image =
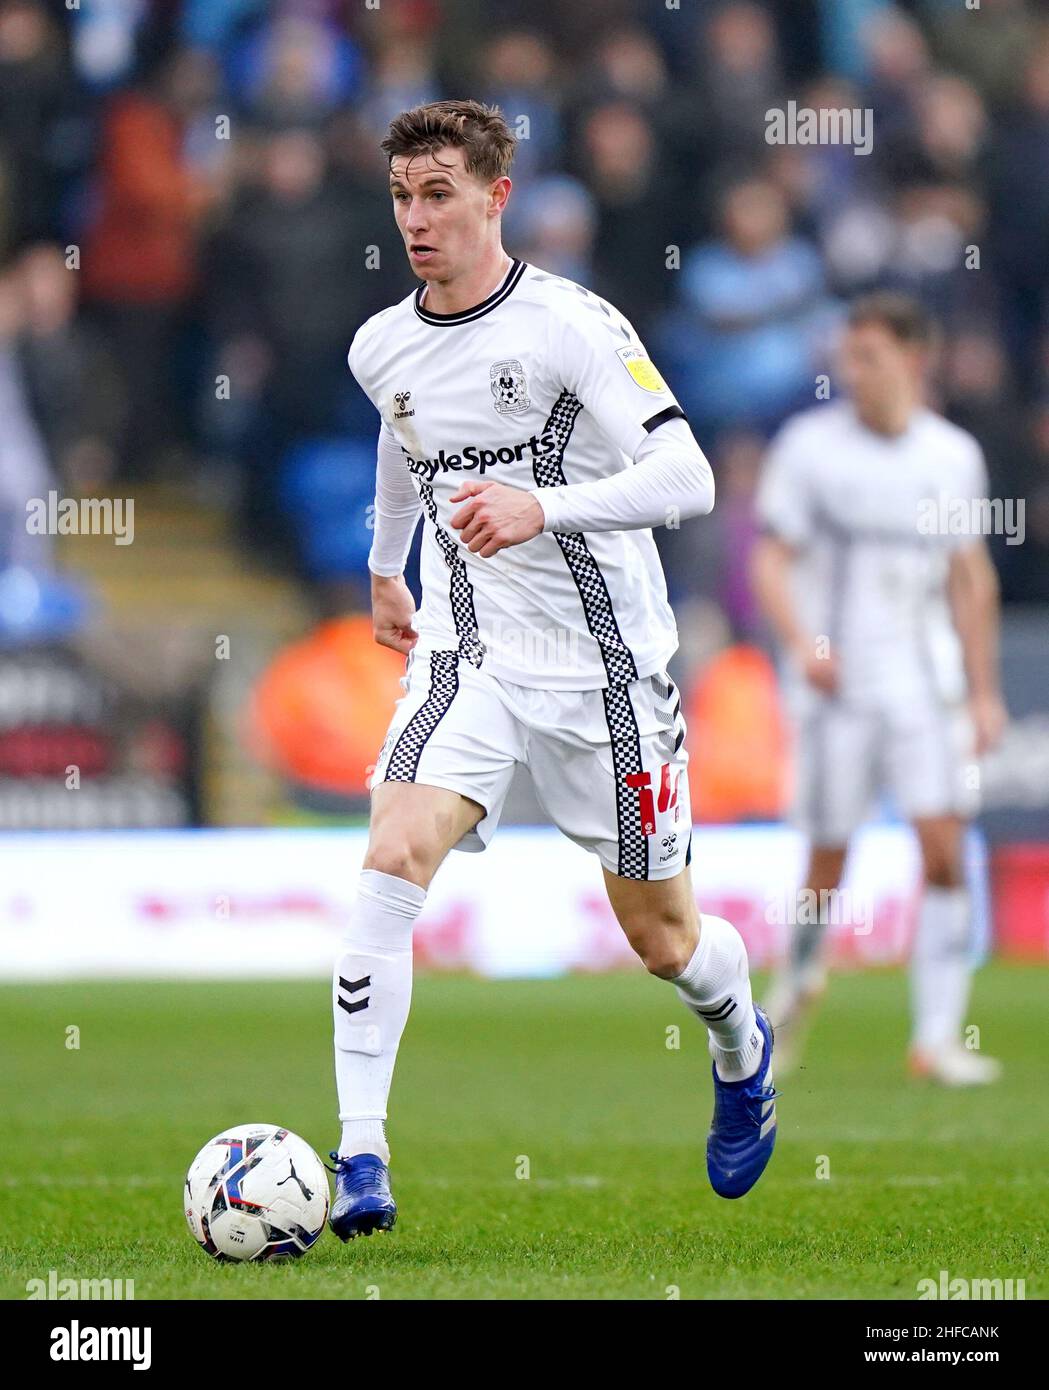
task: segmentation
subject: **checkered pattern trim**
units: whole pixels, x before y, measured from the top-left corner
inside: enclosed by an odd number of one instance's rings
[[[553,532],[554,536],[564,556],[579,593],[588,629],[598,644],[610,684],[621,684],[637,679],[637,669],[631,652],[621,635],[604,578],[582,534]],[[551,411],[545,431],[553,431],[558,445],[553,452],[536,459],[533,464],[533,474],[539,487],[565,486],[567,482],[563,469],[564,454],[576,420],[584,406],[574,394],[566,390],[561,392]]]
[[[603,691],[606,719],[610,733],[616,793],[616,806],[619,853],[617,873],[619,877],[638,880],[648,880],[648,840],[642,829],[638,790],[627,786],[625,777],[643,771],[638,727],[628,688],[624,685],[614,685]]]
[[[420,492],[424,507],[434,528],[435,537],[450,571],[450,601],[456,633],[459,637],[458,653],[477,668],[481,666],[487,650],[480,638],[474,605],[473,589],[468,577],[465,563],[454,542],[439,524],[432,486],[427,481],[420,481]]]
[[[459,652],[452,650],[441,650],[430,653],[430,688],[427,697],[408,722],[398,738],[387,765],[384,781],[414,782],[423,748],[451,704],[459,687],[458,666]]]

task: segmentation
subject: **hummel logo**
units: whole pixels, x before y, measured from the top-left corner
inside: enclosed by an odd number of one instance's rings
[[[339,976],[339,986],[349,994],[353,994],[370,985],[370,974],[355,981],[348,981],[343,977]],[[369,996],[357,1002],[348,1002],[340,996],[338,1000],[338,1005],[348,1013],[352,1014],[367,1008],[369,1004]]]
[[[414,415],[414,409],[407,409],[408,403],[411,399],[413,393],[410,391],[398,392],[394,394],[394,400],[397,406],[397,410],[394,415],[395,419],[407,418]]]
[[[307,1202],[311,1201],[313,1197],[312,1191],[308,1188],[297,1174],[295,1170],[293,1160],[289,1159],[290,1167],[290,1175],[284,1179],[279,1181],[276,1185],[279,1186],[289,1181],[295,1180],[299,1186],[304,1198]]]
[[[659,856],[659,863],[662,864],[670,860],[679,852],[676,843],[678,837],[676,832],[671,832],[668,836],[664,837],[661,842],[662,847],[665,852]]]

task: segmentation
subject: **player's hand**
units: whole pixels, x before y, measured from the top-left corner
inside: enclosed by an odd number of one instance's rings
[[[418,634],[412,626],[415,614],[415,602],[403,576],[383,577],[372,574],[371,581],[373,635],[377,643],[388,647],[406,656],[418,642]]]
[[[449,501],[466,503],[451,517],[451,523],[460,533],[460,538],[470,551],[488,559],[502,549],[531,539],[542,532],[545,518],[542,508],[531,492],[492,481],[470,481],[463,483]]]
[[[840,683],[840,669],[835,655],[831,652],[821,653],[817,648],[815,641],[799,644],[794,651],[795,659],[806,681],[810,686],[824,694],[833,695],[838,691]]]
[[[996,694],[972,695],[969,704],[974,734],[974,753],[976,757],[981,757],[995,747],[1000,741],[1008,722],[1008,714],[1002,699]]]

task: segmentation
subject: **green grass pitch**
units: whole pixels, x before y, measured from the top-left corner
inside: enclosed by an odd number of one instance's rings
[[[188,1234],[180,1207],[183,1172],[201,1144],[231,1123],[263,1121],[290,1126],[324,1155],[337,1138],[327,982],[86,983],[0,988],[4,1123],[0,1197],[0,1296],[25,1299],[27,1279],[134,1278],[136,1298],[548,1298],[914,1298],[921,1277],[1024,1278],[1027,1299],[1047,1296],[1044,1009],[1049,970],[992,965],[979,975],[970,1016],[981,1027],[983,1048],[1006,1062],[1005,1082],[986,1091],[947,1092],[905,1079],[906,997],[901,971],[839,976],[813,1033],[806,1068],[782,1084],[777,1152],[762,1182],[741,1202],[719,1200],[707,1185],[703,1153],[712,1097],[704,1035],[667,986],[641,972],[522,983],[420,976],[394,1083],[390,1128],[399,1222],[393,1233],[342,1245],[328,1232],[304,1261],[274,1266],[219,1266],[200,1253]],[[69,1025],[80,1028],[80,1049],[65,1046]],[[667,1048],[667,1028],[680,1026],[680,1048]]]

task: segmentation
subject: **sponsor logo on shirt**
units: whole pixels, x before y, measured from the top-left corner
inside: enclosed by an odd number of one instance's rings
[[[616,353],[634,381],[641,388],[654,393],[666,392],[669,388],[655,366],[640,346],[627,346],[617,349]]]
[[[490,467],[500,464],[513,464],[527,458],[530,464],[534,459],[553,454],[559,447],[557,437],[553,429],[547,429],[540,435],[533,434],[527,440],[514,444],[490,448],[472,444],[465,446],[458,452],[448,453],[442,448],[434,458],[416,458],[405,450],[405,458],[409,471],[430,481],[440,472],[476,469],[482,474]]]
[[[398,410],[394,411],[394,419],[400,419],[407,418],[415,414],[414,408],[408,409],[408,403],[411,399],[412,393],[410,390],[395,393],[393,398]]]

